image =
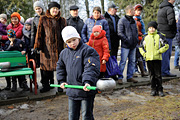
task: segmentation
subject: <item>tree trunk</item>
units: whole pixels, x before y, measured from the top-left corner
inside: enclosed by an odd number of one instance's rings
[[[102,14],[103,16],[105,12],[104,7],[104,0],[101,0],[102,12]]]
[[[89,18],[89,4],[88,0],[85,0],[86,11],[87,13],[87,18]]]

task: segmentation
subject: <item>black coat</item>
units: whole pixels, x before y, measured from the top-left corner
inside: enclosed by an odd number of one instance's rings
[[[72,26],[76,28],[77,32],[81,35],[82,27],[83,29],[84,24],[83,20],[78,16],[79,17],[74,17],[70,16],[67,20],[67,26]]]
[[[166,38],[174,38],[176,34],[177,30],[176,26],[175,13],[173,8],[174,6],[166,0],[165,0],[160,4],[157,16],[158,30],[166,35]]]
[[[104,15],[105,18],[108,23],[109,27],[110,33],[111,47],[112,49],[116,47],[119,47],[119,42],[120,38],[117,33],[117,25],[120,18],[116,15],[115,17],[116,25],[116,31],[114,31],[114,26],[113,21],[108,13],[106,12]]]

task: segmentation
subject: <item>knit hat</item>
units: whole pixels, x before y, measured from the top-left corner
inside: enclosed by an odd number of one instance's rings
[[[61,35],[62,33],[62,37],[65,43],[66,43],[66,41],[72,38],[79,38],[80,40],[80,36],[76,29],[72,26],[67,26],[62,30]]]
[[[28,18],[25,22],[25,24],[27,24],[31,25],[32,21],[33,18]]]
[[[42,2],[38,1],[36,1],[36,3],[35,1],[33,5],[34,11],[36,7],[41,7],[44,11],[44,7]]]
[[[140,8],[142,11],[143,7],[141,4],[137,4],[134,6],[134,10],[137,10],[135,9]]]
[[[101,25],[95,25],[92,30],[93,34],[94,32],[98,32],[101,33],[102,27]]]
[[[3,18],[7,20],[7,15],[5,14],[0,14],[0,18]]]
[[[12,17],[16,17],[20,20],[19,21],[21,20],[20,14],[17,12],[13,12],[11,15],[11,19]]]
[[[12,38],[16,37],[16,34],[14,30],[13,29],[9,29],[7,32],[7,34],[8,38]]]
[[[60,4],[59,4],[56,2],[52,2],[48,5],[48,9],[49,11],[52,7],[56,7],[60,9]]]
[[[152,21],[148,23],[148,28],[151,27],[155,28],[156,29],[157,29],[157,25],[156,21]]]

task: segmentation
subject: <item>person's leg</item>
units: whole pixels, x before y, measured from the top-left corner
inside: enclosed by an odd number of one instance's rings
[[[69,120],[79,120],[80,115],[81,101],[80,100],[76,100],[68,99],[69,111]]]
[[[52,72],[54,71],[50,72],[50,77],[49,75],[50,79],[50,84],[54,84],[54,72]],[[50,87],[50,89],[53,89],[55,87]]]
[[[161,65],[162,76],[171,76],[169,77],[173,76],[172,77],[174,76],[170,74],[170,61],[172,49],[172,39],[167,38],[166,40],[167,40],[169,45],[169,49],[165,52],[162,54],[162,67]]]
[[[175,53],[174,57],[175,55],[174,60],[174,67],[175,69],[179,69],[179,47],[177,46],[175,46]]]
[[[11,88],[11,77],[5,77],[7,85],[4,89],[6,90],[10,90]]]
[[[121,49],[121,58],[119,66],[120,72],[119,79],[123,79],[123,72],[126,64],[127,58],[129,54],[130,49],[122,48]]]
[[[18,76],[18,80],[21,81],[21,84],[24,91],[29,91],[29,86],[28,88],[27,82],[25,76],[25,75],[21,76]]]
[[[133,72],[135,68],[135,63],[136,65],[135,61],[136,55],[136,48],[132,49],[129,51],[128,57],[128,61],[127,72],[127,79],[129,79],[133,77]]]
[[[50,90],[49,79],[50,78],[49,75],[50,77],[49,73],[50,75],[49,71],[46,71],[42,70],[42,84],[43,88],[41,89],[40,90],[41,94],[42,93],[46,92]]]
[[[94,120],[93,111],[94,100],[94,96],[92,97],[91,97],[86,100],[82,100],[81,105],[82,116],[82,120]]]
[[[12,86],[13,84],[11,91],[12,92],[18,91],[17,90],[17,83],[16,76],[13,76],[12,79]]]

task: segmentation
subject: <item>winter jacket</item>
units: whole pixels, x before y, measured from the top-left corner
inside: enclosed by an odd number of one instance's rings
[[[142,39],[142,37],[145,33],[145,27],[144,23],[141,18],[141,16],[135,16],[134,19],[135,19],[138,31],[138,35],[139,43],[139,45]]]
[[[30,43],[30,47],[33,48],[34,46],[36,34],[39,22],[39,20],[40,16],[36,14],[31,24],[31,35],[30,39],[31,37]]]
[[[26,44],[27,50],[30,50],[31,46],[30,48],[30,43],[31,31],[26,30],[24,25],[22,32],[23,30],[23,38],[22,39],[25,44]]]
[[[136,46],[139,40],[138,39],[138,34],[137,27],[135,21],[132,21],[132,24],[130,20],[129,22],[129,20],[126,16],[122,18],[121,18],[118,23],[118,35],[120,36],[121,40],[121,47],[129,49],[134,49]]]
[[[162,60],[162,53],[163,53],[168,50],[169,46],[165,38],[165,36],[160,33],[157,33],[157,31],[152,34],[148,32],[148,35],[145,36],[142,41],[140,46],[139,50],[142,55],[146,60],[146,61],[157,60]]]
[[[107,11],[104,15],[105,18],[108,23],[110,32],[111,47],[111,48],[113,48],[111,49],[119,47],[119,42],[120,38],[117,34],[117,25],[120,18],[116,15],[115,14],[116,28],[116,32],[114,29],[114,25],[113,21],[110,16],[108,12]]]
[[[7,51],[21,51],[19,52],[24,51],[26,51],[26,47],[25,43],[21,40],[16,38],[14,41],[13,46],[10,45],[11,41],[9,40],[5,43],[4,50]]]
[[[76,50],[70,49],[71,48],[66,48],[60,53],[58,62],[57,63],[57,69],[56,67],[57,75],[57,79],[60,84],[64,82],[65,82],[70,85],[79,85],[83,86],[87,83],[91,85],[92,86],[96,86],[96,83],[100,74],[100,65],[99,56],[96,50],[80,41],[80,42]],[[81,89],[79,89],[67,88],[66,93],[69,97],[70,99],[79,100],[87,99],[88,98],[96,93],[94,90],[87,92]]]
[[[13,26],[12,23],[8,25],[6,29],[9,30],[9,29],[13,29],[14,30],[16,34],[16,38],[21,39],[23,35],[22,31],[23,27],[23,25],[19,22],[17,25]],[[6,35],[2,35],[2,40],[6,40],[7,41],[8,40],[8,36]]]
[[[108,40],[109,45],[109,49],[111,49],[110,35],[109,28],[107,21],[106,21],[102,15],[99,19],[95,20],[92,15],[91,17],[87,19],[85,23],[81,32],[81,37],[84,43],[88,42],[89,39],[91,34],[92,34],[92,28],[96,25],[101,25],[103,30],[107,31],[106,32],[106,37]]]
[[[66,20],[62,17],[60,16],[60,12],[57,16],[53,17],[50,13],[49,10],[47,10],[46,15],[41,16],[39,20],[39,23],[38,27],[35,41],[34,48],[35,49],[37,48],[41,50],[40,53],[40,69],[46,71],[55,71],[56,69],[56,64],[58,60],[60,52],[64,47],[64,43],[61,34],[62,29],[66,26]]]
[[[89,40],[87,44],[88,45],[92,47],[98,52],[100,60],[100,72],[105,72],[106,70],[106,64],[102,64],[102,60],[108,61],[108,60],[110,56],[109,52],[109,48],[108,41],[105,35],[106,35],[106,32],[103,30],[102,30],[99,36],[95,37],[93,33],[91,35]]]
[[[178,18],[177,27],[177,40],[179,47],[180,45],[180,19],[179,20]],[[179,13],[179,18],[180,18],[180,14]]]
[[[175,13],[173,7],[174,7],[170,2],[169,4],[168,0],[165,0],[160,4],[157,16],[158,30],[167,36],[165,37],[167,38],[171,38],[171,39],[175,37],[177,28],[176,27]]]
[[[0,22],[0,35],[7,35],[6,27],[8,27]]]
[[[74,17],[70,16],[67,20],[67,25],[70,26],[71,26],[75,27],[79,34],[81,35],[82,27],[83,29],[84,24],[83,20],[79,18],[81,17],[77,16],[79,17]]]

